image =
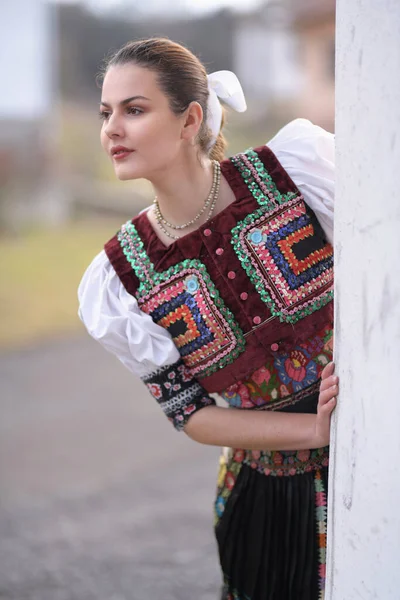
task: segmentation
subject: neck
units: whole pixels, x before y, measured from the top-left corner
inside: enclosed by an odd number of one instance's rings
[[[209,194],[212,185],[213,177],[213,171],[212,162],[207,157],[200,161],[197,154],[195,152],[184,156],[168,167],[168,171],[163,173],[152,181],[154,192],[157,197],[159,206],[165,218],[171,222],[178,224],[188,221],[194,217],[202,207]]]

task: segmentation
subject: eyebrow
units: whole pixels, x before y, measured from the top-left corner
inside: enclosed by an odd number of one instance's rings
[[[139,95],[135,95],[137,96],[133,96],[121,101],[119,104],[122,106],[124,106],[129,103],[136,100],[150,100],[149,98]],[[105,102],[101,101],[101,103],[100,104],[104,106],[109,107],[109,104]]]

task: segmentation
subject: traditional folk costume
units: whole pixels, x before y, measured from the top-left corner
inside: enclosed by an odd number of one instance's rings
[[[221,162],[221,171],[236,196],[235,201],[195,231],[165,246],[153,229],[145,211],[124,225],[94,260],[84,275],[79,291],[81,317],[92,336],[112,352],[143,381],[176,429],[181,430],[195,412],[215,403],[212,393],[218,393],[232,408],[244,410],[316,413],[321,371],[332,358],[333,302],[333,135],[301,118],[288,124],[265,146],[249,150]],[[223,600],[320,600],[324,597],[328,466],[328,447],[295,451],[249,451],[245,449],[227,449],[222,453],[215,506],[215,528],[224,580]]]

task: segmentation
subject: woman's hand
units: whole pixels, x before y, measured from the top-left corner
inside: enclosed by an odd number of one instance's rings
[[[338,384],[338,377],[334,375],[334,370],[335,366],[333,362],[329,362],[325,367],[322,372],[319,398],[317,410],[315,429],[315,436],[313,444],[313,448],[317,448],[325,446],[329,444],[330,436],[330,421],[332,412],[336,405],[336,397],[339,391]]]

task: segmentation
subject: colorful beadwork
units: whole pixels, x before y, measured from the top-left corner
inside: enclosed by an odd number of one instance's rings
[[[326,570],[326,559],[327,537],[327,494],[321,476],[320,472],[316,471],[314,480],[315,490],[316,517],[318,541],[319,571],[319,595],[318,600],[324,600],[325,592]]]
[[[236,155],[230,159],[240,173],[248,188],[259,205],[264,207],[268,210],[272,210],[279,205],[299,196],[299,193],[291,192],[283,194],[279,191],[270,175],[264,166],[257,153],[250,148],[247,152]]]
[[[323,368],[332,360],[333,342],[333,332],[331,327],[324,327],[309,338],[299,343],[289,350],[280,350],[278,345],[273,344],[276,349],[272,358],[264,365],[258,369],[245,381],[236,382],[220,394],[231,406],[237,408],[253,408],[265,410],[277,410],[294,405],[305,397],[318,392],[320,379]]]
[[[232,362],[245,349],[245,339],[231,312],[225,305],[217,289],[211,280],[203,263],[195,259],[183,261],[163,272],[156,272],[144,249],[142,240],[133,224],[129,221],[121,228],[118,238],[125,255],[140,282],[137,294],[138,303],[141,309],[152,317],[154,321],[169,331],[187,367],[191,369],[193,375],[206,376]]]
[[[182,430],[191,415],[195,412],[206,406],[215,404],[215,401],[209,396],[198,382],[194,379],[182,360],[172,365],[161,368],[142,379],[150,393],[157,401],[170,421],[177,430]]]
[[[233,460],[231,449],[224,449],[230,454],[226,455],[223,452],[220,457],[220,462],[217,487],[217,493],[214,508],[214,520],[216,524],[222,516],[225,509],[226,503],[236,482],[236,480],[242,467],[243,460],[245,453],[244,449],[236,451],[243,454],[242,460]]]
[[[333,247],[325,242],[321,227],[315,218],[312,218],[301,195],[293,193],[281,194],[255,152],[251,150],[244,154],[237,155],[232,160],[261,208],[249,215],[232,229],[232,243],[242,265],[263,301],[268,305],[273,316],[278,317],[283,322],[293,323],[317,310],[333,299]]]

